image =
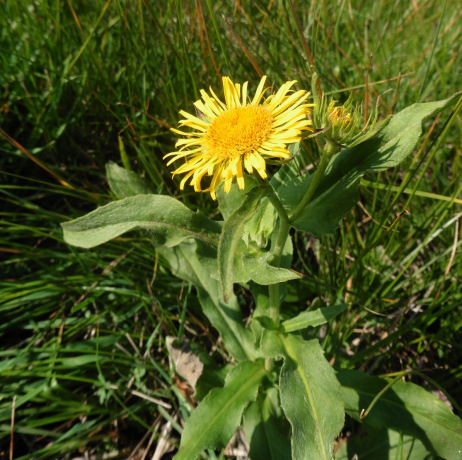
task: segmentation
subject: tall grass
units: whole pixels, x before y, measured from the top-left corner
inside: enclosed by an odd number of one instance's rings
[[[255,86],[262,73],[276,86],[295,77],[300,88],[311,85],[310,54],[325,90],[343,102],[351,91],[372,111],[380,94],[379,111],[382,118],[415,102],[443,99],[461,89],[462,14],[458,0],[448,0],[444,6],[436,1],[304,2],[289,0],[216,2],[209,0],[121,0],[6,2],[0,4],[1,170],[1,266],[0,456],[8,457],[14,413],[14,459],[96,458],[106,452],[118,458],[148,458],[148,443],[151,457],[164,424],[173,423],[173,438],[191,409],[188,396],[169,366],[164,337],[178,334],[184,307],[186,335],[225,360],[221,344],[201,312],[193,292],[163,267],[146,233],[136,231],[92,251],[77,250],[65,244],[58,224],[112,200],[105,179],[105,163],[112,159],[146,176],[157,188],[210,215],[216,215],[215,205],[206,194],[194,194],[189,187],[182,193],[161,159],[174,148],[175,138],[168,128],[176,125],[180,108],[190,110],[200,88],[220,88],[220,76],[227,75]],[[297,233],[294,268],[306,275],[302,281],[291,284],[283,311],[293,312],[346,297],[354,304],[340,320],[317,333],[329,358],[339,366],[361,368],[375,375],[409,369],[423,369],[458,401],[462,401],[461,327],[461,239],[462,119],[447,112],[427,124],[418,152],[395,171],[368,176],[362,185],[358,204],[334,235],[319,239]],[[307,141],[300,168],[308,167],[319,158],[315,141]],[[250,297],[243,291],[242,307],[251,311]]]

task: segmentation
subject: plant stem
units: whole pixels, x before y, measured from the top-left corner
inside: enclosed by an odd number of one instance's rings
[[[281,219],[279,223],[279,229],[274,249],[273,250],[273,258],[271,265],[279,268],[281,259],[282,252],[286,242],[291,226],[288,220],[283,220]],[[269,285],[269,317],[278,325],[280,321],[279,314],[280,301],[279,294],[279,283]]]
[[[268,188],[269,190],[266,196],[273,206],[277,212],[281,220],[281,221],[285,221],[289,223],[289,218],[287,213],[285,209],[275,193],[269,181],[262,179],[258,173],[254,171],[254,176],[258,183],[260,187]]]
[[[280,218],[277,239],[273,251],[273,259],[271,263],[272,266],[279,267],[281,259],[282,252],[289,234],[291,226],[289,220],[287,219]],[[269,291],[269,316],[278,326],[280,322],[280,296],[279,283],[268,285]],[[265,367],[268,372],[272,371],[274,364],[274,358],[265,358]]]
[[[338,146],[331,141],[327,140],[321,159],[312,181],[304,197],[295,210],[289,218],[289,222],[294,222],[298,218],[300,214],[306,206],[310,201],[319,185],[319,184],[330,161],[334,153],[338,150]]]
[[[257,173],[255,175],[260,185],[264,185],[270,189],[267,195],[268,199],[274,207],[279,217],[279,228],[275,244],[272,252],[273,254],[272,266],[279,267],[283,249],[290,231],[291,225],[286,211],[282,204],[274,192],[270,184],[259,177]],[[269,285],[269,317],[278,325],[280,321],[280,298],[279,283]],[[265,363],[265,369],[269,372],[273,369],[274,363],[274,359],[270,358],[266,358]]]
[[[273,190],[269,182],[261,178],[256,171],[254,175],[260,187],[266,187],[270,189],[266,196],[278,213],[279,219],[279,228],[277,237],[273,251],[273,258],[271,265],[279,268],[283,249],[290,231],[291,226],[291,222],[295,221],[299,215],[312,198],[329,163],[331,158],[338,148],[333,142],[327,141],[318,167],[311,183],[305,195],[293,214],[289,217],[285,209]],[[269,285],[269,316],[278,326],[280,322],[280,298],[279,283]],[[274,363],[274,358],[265,358],[265,369],[269,372],[273,369]]]
[[[286,211],[268,181],[261,178],[257,172],[255,172],[254,176],[260,187],[265,187],[269,189],[268,193],[266,196],[274,207],[279,217],[279,228],[275,244],[272,252],[273,254],[271,265],[279,268],[283,249],[290,231],[291,225]],[[280,321],[280,300],[279,283],[268,285],[269,291],[269,317],[278,325]],[[265,358],[265,367],[268,372],[270,372],[274,365],[274,358]]]

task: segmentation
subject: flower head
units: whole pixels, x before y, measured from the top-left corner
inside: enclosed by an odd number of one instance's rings
[[[186,173],[180,184],[181,190],[192,175],[190,184],[194,185],[195,191],[201,191],[201,180],[205,175],[212,176],[209,187],[203,191],[210,192],[212,198],[216,199],[215,191],[224,183],[224,191],[228,193],[235,175],[240,189],[244,189],[243,169],[250,173],[255,169],[262,178],[266,178],[266,162],[271,158],[282,159],[291,158],[286,145],[300,141],[301,131],[310,130],[311,121],[306,118],[312,104],[305,103],[310,93],[303,90],[293,92],[289,90],[297,81],[290,81],[282,85],[278,92],[264,99],[266,75],[261,80],[252,101],[247,94],[248,81],[242,85],[233,83],[228,77],[223,77],[225,103],[222,102],[210,88],[210,95],[201,89],[202,100],[196,101],[194,105],[201,115],[197,117],[183,111],[179,112],[186,119],[180,120],[179,125],[191,128],[195,131],[187,132],[171,129],[176,133],[186,137],[177,141],[176,146],[179,150],[168,154],[163,158],[172,156],[167,165],[185,156],[186,162],[172,173],[172,175]]]
[[[354,106],[351,97],[347,100],[345,104],[339,107],[335,105],[337,101],[332,100],[328,101],[324,95],[317,105],[314,111],[313,116],[315,128],[324,131],[320,134],[320,138],[339,144],[347,144],[355,140],[359,134],[363,133],[366,127],[362,128],[362,107],[359,105]]]

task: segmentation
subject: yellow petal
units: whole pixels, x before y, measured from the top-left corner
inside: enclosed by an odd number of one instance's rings
[[[229,192],[231,188],[232,183],[232,179],[226,179],[224,182],[224,189],[225,193],[229,193]]]
[[[274,107],[281,102],[283,98],[287,93],[292,86],[298,81],[295,80],[284,83],[273,98],[271,102],[270,107]]]
[[[246,155],[244,157],[244,165],[246,170],[251,174],[253,173],[253,169],[252,164],[250,160],[250,156]]]
[[[282,133],[274,134],[270,137],[273,139],[278,140],[280,139],[281,140],[287,137],[291,137],[296,136],[299,134],[299,131],[295,129],[290,129]]]
[[[293,94],[284,101],[277,107],[273,107],[273,115],[277,115],[289,108],[293,108],[291,107],[299,98],[298,102],[304,101],[308,98],[309,94],[305,91],[301,90],[303,91],[298,91]]]
[[[223,168],[223,163],[221,163],[217,168],[211,182],[211,184],[208,190],[210,190],[211,195],[214,200],[216,200],[215,190],[218,182],[221,177],[221,175]]]
[[[248,82],[246,82],[243,84],[242,91],[242,101],[241,105],[244,106],[247,104],[247,92]]]
[[[183,157],[190,155],[195,152],[199,151],[201,149],[197,149],[193,151],[187,151],[180,153],[179,153],[174,157],[168,161],[167,166],[168,166],[177,160]],[[163,157],[164,158],[168,156],[172,154],[169,154]],[[173,152],[176,153],[178,152]]]
[[[242,163],[241,157],[240,159],[239,157],[236,167],[237,165],[237,172],[236,174],[238,186],[240,190],[243,190],[245,186],[245,182],[243,174]]]
[[[205,115],[211,120],[215,119],[216,117],[216,115],[207,107],[204,104],[201,100],[197,100],[199,101],[194,102],[194,104],[197,108],[200,111]]]
[[[236,101],[237,105],[240,105],[240,97],[241,85],[238,83],[237,83],[234,85],[235,89],[235,98],[237,95]]]
[[[199,145],[203,143],[203,139],[179,139],[175,145],[175,147],[177,147],[183,145],[188,145],[192,146],[195,145]]]
[[[202,127],[206,128],[211,124],[194,116],[184,111],[180,111],[179,113],[189,120],[192,121]]]
[[[222,108],[224,111],[228,110],[228,107],[224,104],[222,102],[216,95],[211,87],[209,87],[209,89],[211,93],[214,98]]]
[[[198,136],[203,136],[203,133],[189,132],[185,132],[178,130],[174,128],[170,128],[170,130],[178,134],[186,136],[195,136],[200,137]]]
[[[184,188],[184,186],[187,180],[194,172],[195,171],[190,171],[182,180],[180,183],[180,189],[183,190]]]
[[[224,94],[227,106],[230,108],[234,108],[240,105],[239,100],[239,98],[237,94],[235,86],[231,80],[227,77],[223,77],[223,82]]]
[[[253,99],[251,103],[251,105],[256,105],[260,102],[261,98],[263,95],[263,88],[267,77],[265,76],[263,76],[258,87]]]
[[[202,127],[204,126],[199,126],[199,125],[192,121],[186,120],[180,120],[179,123],[181,127],[184,126],[192,127],[192,128],[196,129],[205,133],[207,130],[207,128]]]
[[[294,116],[292,113],[288,113],[287,116],[280,119],[273,123],[272,127],[275,128],[285,124],[289,122],[293,123],[294,122],[302,119],[306,119],[306,113],[302,112],[297,115]],[[282,130],[285,127],[281,127]]]
[[[193,179],[190,184],[194,184],[194,188],[196,192],[201,191],[201,186],[200,184],[201,180],[203,177],[207,172],[207,167],[203,167],[202,169],[196,170],[196,172],[194,174]]]
[[[218,116],[223,112],[218,103],[207,94],[204,90],[200,90],[202,97],[205,101],[205,105],[211,110]]]

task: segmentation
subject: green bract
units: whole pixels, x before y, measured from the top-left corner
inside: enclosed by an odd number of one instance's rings
[[[194,460],[206,449],[223,449],[240,426],[244,428],[252,460],[331,460],[334,456],[345,460],[348,454],[342,446],[335,454],[334,446],[344,423],[345,413],[368,426],[379,444],[386,438],[402,437],[406,453],[410,455],[414,445],[419,455],[433,454],[448,459],[461,459],[462,423],[433,393],[411,383],[394,382],[352,370],[334,369],[325,357],[314,328],[334,320],[346,310],[356,308],[345,301],[305,311],[299,305],[298,314],[281,318],[280,305],[286,292],[284,283],[299,279],[302,275],[290,269],[292,261],[291,227],[319,237],[335,232],[339,222],[357,202],[359,185],[364,173],[381,171],[396,166],[413,152],[422,132],[422,122],[455,103],[453,97],[446,100],[413,105],[366,131],[359,129],[359,112],[348,103],[338,111],[323,98],[313,118],[326,145],[314,174],[300,173],[294,160],[283,165],[269,182],[247,175],[244,191],[233,188],[229,194],[218,192],[219,207],[225,222],[216,221],[198,212],[193,212],[174,198],[155,194],[151,186],[142,178],[113,164],[108,164],[108,179],[113,193],[120,199],[98,209],[83,217],[63,224],[65,241],[75,246],[91,248],[130,231],[141,229],[152,241],[161,257],[174,275],[194,285],[204,313],[219,333],[229,355],[227,366],[207,368],[197,387],[200,402],[187,419],[176,460]],[[237,295],[243,287],[254,296],[254,312],[246,327]],[[369,407],[367,418],[361,418],[361,413]],[[300,148],[296,144],[291,150],[293,156]],[[348,148],[338,152],[341,144],[349,144]]]

